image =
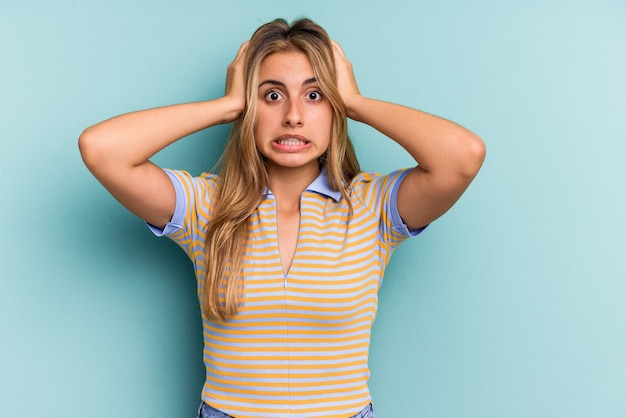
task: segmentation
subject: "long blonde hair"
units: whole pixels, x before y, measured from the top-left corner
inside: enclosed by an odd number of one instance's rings
[[[246,95],[246,108],[240,119],[235,122],[220,162],[220,168],[211,220],[206,231],[205,259],[207,268],[200,295],[204,314],[211,320],[222,321],[235,316],[244,299],[243,259],[246,251],[249,231],[249,218],[262,200],[265,189],[268,185],[268,176],[264,159],[255,146],[254,129],[256,123],[259,74],[264,59],[274,52],[303,51],[310,60],[322,93],[331,104],[333,115],[329,146],[325,154],[319,159],[320,167],[326,167],[329,184],[333,190],[341,192],[343,198],[350,202],[347,188],[353,178],[360,170],[352,143],[348,135],[346,109],[337,87],[331,39],[322,27],[308,19],[295,20],[290,26],[284,19],[277,19],[258,28],[250,40],[245,63]]]

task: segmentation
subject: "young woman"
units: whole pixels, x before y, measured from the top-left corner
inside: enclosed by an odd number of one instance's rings
[[[377,310],[377,294],[390,254],[405,238],[415,235],[449,209],[475,177],[485,156],[483,140],[457,124],[410,108],[361,96],[350,65],[342,50],[321,27],[304,18],[290,24],[280,19],[259,27],[248,43],[244,43],[228,68],[225,96],[214,100],[170,106],[122,115],[87,128],[79,139],[80,152],[88,168],[118,201],[149,224],[157,235],[168,235],[186,251],[195,266],[202,314],[206,378],[198,417],[374,417],[367,384],[369,373],[367,363],[371,327]],[[196,131],[227,122],[235,122],[217,173],[193,177],[184,171],[162,170],[148,160],[159,150]],[[347,117],[372,126],[402,146],[420,165],[383,175],[361,171],[347,131]]]

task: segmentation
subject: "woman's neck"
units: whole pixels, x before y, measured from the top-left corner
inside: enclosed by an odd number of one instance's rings
[[[280,167],[268,167],[268,172],[269,188],[275,196],[280,207],[287,209],[299,209],[300,200],[302,192],[319,176],[320,171],[319,166],[310,166],[294,168]]]

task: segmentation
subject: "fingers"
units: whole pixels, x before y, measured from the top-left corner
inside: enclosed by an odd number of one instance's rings
[[[225,96],[229,98],[229,102],[238,104],[237,105],[243,112],[246,102],[244,71],[245,60],[248,49],[248,43],[246,40],[240,47],[233,61],[228,65],[227,70],[225,90]]]
[[[341,72],[346,66],[349,67],[351,66],[350,62],[348,61],[344,52],[339,43],[335,41],[332,41],[334,60],[338,71]]]
[[[236,55],[232,62],[228,65],[228,70],[230,71],[234,70],[235,67],[243,67],[243,63],[244,63],[247,52],[249,42],[247,41],[242,44],[238,50]]]
[[[352,64],[347,59],[343,50],[338,42],[332,40],[333,52],[335,61],[335,65],[337,73],[337,85],[340,93],[346,105],[354,95],[359,95],[360,93],[353,71]]]
[[[235,57],[228,67],[229,72],[232,72],[235,68],[236,67],[243,67],[243,65],[247,51],[249,42],[245,41],[240,47]]]
[[[335,64],[336,68],[339,78],[344,77],[353,78],[353,72],[352,65],[347,59],[343,50],[337,41],[332,41]]]
[[[242,43],[239,49],[235,58],[235,61],[239,60],[237,59],[242,59],[245,57],[249,43],[249,41],[245,41],[247,42]]]
[[[345,60],[346,60],[345,54],[339,43],[333,40],[332,39],[333,52],[338,56]]]

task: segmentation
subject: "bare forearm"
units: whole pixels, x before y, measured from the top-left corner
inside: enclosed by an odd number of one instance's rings
[[[240,47],[235,58],[228,67],[226,81],[225,95],[218,99],[207,101],[175,105],[129,113],[112,118],[87,128],[79,137],[79,146],[82,158],[89,169],[110,193],[127,208],[141,218],[156,226],[162,227],[170,220],[175,208],[176,200],[174,187],[166,173],[148,160],[157,152],[180,139],[200,130],[219,124],[233,121],[239,117],[245,108],[246,102],[243,65],[247,47],[247,42]]]
[[[165,147],[190,134],[215,125],[236,119],[241,111],[241,106],[232,100],[224,97],[216,100],[175,105],[124,114],[99,123],[88,128],[83,133],[79,141],[81,152],[86,163],[90,167],[107,162],[107,160],[115,160],[115,163],[127,166],[136,166],[145,162],[152,156]]]
[[[348,113],[351,118],[367,124],[371,126],[395,141],[410,153],[424,171],[431,172],[455,170],[459,173],[473,177],[482,163],[482,157],[484,145],[479,137],[468,130],[457,124],[447,120],[418,110],[395,104],[368,98],[363,96],[355,96],[348,104]]]
[[[481,138],[461,126],[449,121],[427,113],[399,105],[369,98],[361,95],[355,79],[351,63],[347,60],[341,47],[335,41],[334,46],[335,63],[338,75],[338,88],[346,106],[349,117],[371,126],[398,143],[414,158],[418,165],[408,173],[400,185],[397,196],[397,204],[399,213],[406,225],[414,229],[427,225],[447,211],[467,188],[480,169],[485,156],[485,145]]]

